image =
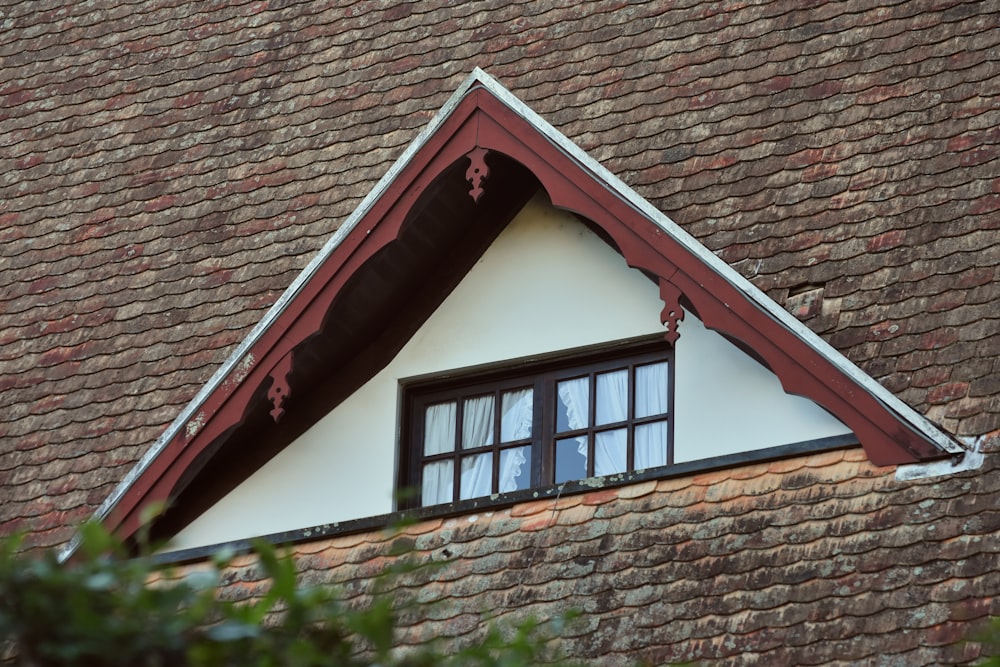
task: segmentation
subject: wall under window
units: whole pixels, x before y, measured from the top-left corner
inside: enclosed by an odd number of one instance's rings
[[[555,209],[540,195],[527,205],[391,363],[344,402],[175,537],[169,548],[182,549],[392,512],[399,424],[399,380],[662,332],[658,288],[570,214]],[[784,394],[776,377],[723,338],[705,328],[689,313],[681,325],[676,357],[675,458],[680,462],[849,433],[844,425],[808,400]]]

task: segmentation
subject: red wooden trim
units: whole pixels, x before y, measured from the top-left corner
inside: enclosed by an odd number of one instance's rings
[[[186,468],[222,434],[241,423],[254,392],[271,376],[282,359],[292,354],[294,348],[319,330],[331,305],[346,283],[362,265],[397,237],[407,214],[420,195],[443,171],[475,147],[476,127],[471,118],[476,107],[473,99],[465,98],[442,127],[404,168],[384,194],[333,251],[327,260],[247,353],[241,368],[250,367],[240,379],[226,380],[210,395],[189,425],[171,441],[122,498],[105,521],[126,538],[138,528],[141,507],[153,501],[167,501]]]
[[[493,98],[482,105],[495,123],[480,122],[480,144],[508,153],[539,177],[555,205],[575,211],[602,227],[618,245],[630,266],[645,269],[676,285],[693,304],[707,326],[744,341],[767,361],[788,392],[809,397],[841,419],[856,433],[872,463],[883,465],[908,463],[944,455],[940,449],[892,416],[886,407],[850,377],[743,294],[700,259],[582,169],[579,164],[554,145],[544,140],[520,141],[519,137],[530,137],[536,131],[526,121]]]
[[[273,408],[270,413],[275,422],[278,422],[285,413],[284,404],[288,397],[291,391],[288,380],[288,377],[292,369],[292,352],[283,357],[281,361],[277,364],[270,375],[272,383],[267,395],[269,400],[272,402]]]
[[[680,323],[684,318],[684,311],[680,303],[681,291],[667,279],[661,277],[659,281],[660,297],[664,304],[664,308],[661,312],[661,322],[667,326],[667,332],[664,337],[671,345],[675,344],[680,335],[678,328]]]
[[[879,465],[906,463],[943,455],[938,448],[894,417],[876,398],[797,336],[619,196],[497,98],[481,88],[470,91],[379,198],[247,353],[240,373],[224,381],[205,401],[194,420],[171,441],[126,493],[106,521],[126,537],[137,528],[139,509],[150,500],[167,500],[187,467],[214,441],[242,421],[252,396],[263,383],[283,375],[281,365],[299,344],[320,330],[326,313],[351,276],[377,252],[396,239],[408,212],[423,192],[448,167],[475,149],[489,149],[508,155],[532,171],[545,188],[554,205],[584,216],[608,232],[630,265],[658,276],[668,307],[676,306],[676,289],[691,301],[706,325],[745,342],[767,362],[787,391],[809,397],[844,421],[860,439],[871,461]]]

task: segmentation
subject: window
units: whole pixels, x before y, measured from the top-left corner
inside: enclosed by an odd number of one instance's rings
[[[407,463],[400,480],[401,486],[419,490],[419,505],[434,505],[582,479],[668,465],[672,461],[670,412],[672,406],[670,349],[660,341],[653,345],[588,356],[580,356],[532,366],[520,365],[517,371],[498,371],[410,386],[405,393],[408,442],[404,450]]]

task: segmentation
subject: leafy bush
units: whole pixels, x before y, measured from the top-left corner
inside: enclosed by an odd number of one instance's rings
[[[273,547],[260,542],[255,548],[260,567],[271,585],[262,598],[238,603],[217,598],[217,591],[227,559],[218,558],[205,567],[181,576],[145,557],[125,559],[123,547],[96,523],[83,526],[80,556],[64,566],[51,553],[31,558],[19,555],[17,538],[0,541],[0,651],[16,664],[29,666],[150,667],[187,665],[193,667],[225,666],[298,667],[378,665],[382,667],[419,667],[437,665],[513,666],[535,664],[548,658],[545,638],[531,622],[506,633],[491,627],[481,643],[452,654],[435,644],[403,648],[395,647],[395,610],[392,598],[386,594],[376,595],[370,604],[360,609],[343,604],[329,587],[306,588],[298,586],[293,559],[278,555]]]
[[[982,667],[1000,667],[1000,616],[994,616],[989,619],[989,624],[977,639],[983,644],[984,653],[989,657],[985,658],[978,664]]]

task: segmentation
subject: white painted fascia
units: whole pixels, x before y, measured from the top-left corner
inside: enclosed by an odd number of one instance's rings
[[[895,473],[895,479],[900,482],[928,478],[945,476],[980,468],[985,460],[983,449],[986,439],[986,435],[971,439],[966,442],[968,449],[960,459],[955,458],[923,463],[906,464],[897,466]]]

